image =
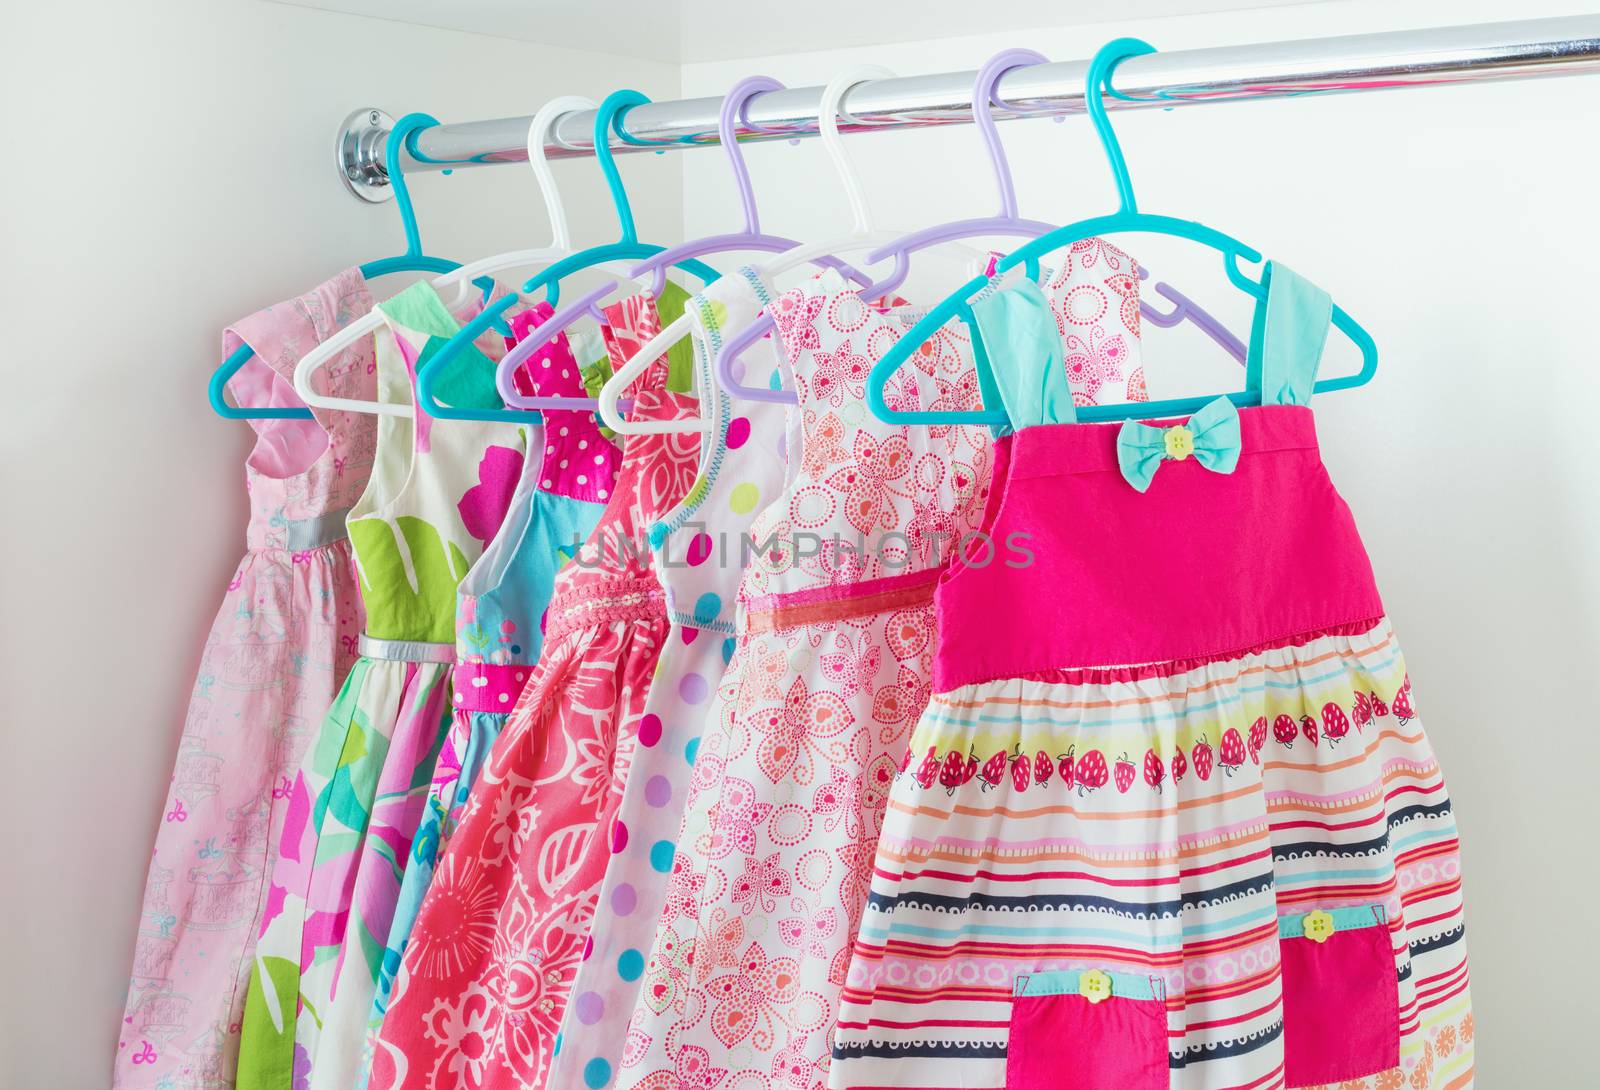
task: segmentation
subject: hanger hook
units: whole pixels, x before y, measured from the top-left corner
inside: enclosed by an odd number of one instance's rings
[[[1110,83],[1116,66],[1125,59],[1158,52],[1150,43],[1134,38],[1118,38],[1109,42],[1096,52],[1089,65],[1086,81],[1085,101],[1086,107],[1107,158],[1118,192],[1122,213],[1129,214],[1138,212],[1129,175],[1119,142],[1110,123],[1103,99],[1104,94],[1117,95]]]
[[[989,58],[977,73],[973,93],[974,120],[987,148],[994,171],[1001,202],[1000,217],[1014,220],[1018,214],[1013,180],[1004,148],[999,139],[993,114],[993,105],[997,102],[996,91],[1000,81],[1010,70],[1031,65],[1048,63],[1048,58],[1033,50],[1017,48],[1002,51]]]
[[[830,157],[847,195],[852,211],[855,233],[866,234],[873,230],[872,219],[862,184],[843,145],[838,126],[844,97],[856,86],[869,80],[893,78],[894,72],[875,64],[848,68],[834,76],[824,88],[819,109],[819,137]]]
[[[387,174],[401,218],[406,241],[404,257],[415,258],[423,255],[415,212],[400,162],[400,152],[402,147],[416,155],[415,149],[409,145],[418,132],[439,124],[436,118],[425,113],[415,112],[405,115],[396,122],[385,143],[385,162]]]
[[[719,138],[729,162],[740,194],[745,220],[745,233],[752,235],[760,234],[759,217],[748,170],[737,140],[736,123],[746,120],[746,111],[751,100],[758,94],[784,89],[784,84],[769,76],[755,75],[739,81],[725,96],[720,110],[718,128]]]
[[[546,153],[545,147],[560,120],[568,114],[598,108],[593,100],[579,96],[561,96],[546,102],[536,113],[530,122],[527,145],[529,162],[545,203],[552,230],[552,249],[571,250],[570,230],[562,199],[556,186]]]
[[[628,108],[649,103],[650,99],[639,91],[631,89],[620,89],[611,93],[601,102],[596,114],[594,133],[594,150],[611,194],[621,229],[621,242],[630,245],[637,243],[637,233],[633,215],[610,145],[610,135],[613,129],[625,140],[629,139],[621,127],[621,116]]]

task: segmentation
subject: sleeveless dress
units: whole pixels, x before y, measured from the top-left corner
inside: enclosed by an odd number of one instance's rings
[[[690,433],[628,437],[616,487],[593,535],[557,580],[541,659],[469,796],[461,822],[438,866],[411,935],[373,1051],[370,1087],[543,1086],[575,973],[583,956],[650,685],[669,629],[663,598],[643,535],[653,519],[683,498],[694,476],[700,437]],[[607,310],[606,344],[617,367],[660,328],[652,302],[635,295]],[[665,390],[668,363],[659,359],[635,382],[635,416],[664,420],[694,413],[695,399]]]
[[[1016,433],[1000,443],[989,533],[1028,532],[1033,562],[1022,568],[959,566],[941,584],[933,698],[912,736],[913,767],[895,782],[839,1018],[831,1086],[1115,1090],[1322,1086],[1348,1090],[1438,1090],[1471,1086],[1473,1047],[1456,828],[1439,768],[1418,719],[1411,684],[1348,508],[1328,480],[1308,403],[1330,318],[1329,298],[1281,265],[1269,265],[1267,300],[1258,310],[1246,373],[1262,404],[1237,410],[1221,397],[1181,423],[1075,424],[1072,400],[1046,356],[1050,318],[1036,292],[1006,290],[974,305]]]
[[[112,1082],[116,1087],[212,1088],[232,1085],[250,966],[293,777],[313,729],[351,667],[363,616],[342,516],[364,488],[372,463],[375,431],[371,417],[313,409],[314,420],[251,420],[258,439],[245,468],[251,509],[245,556],[230,583],[205,646],[151,860]],[[241,405],[300,406],[290,377],[302,354],[372,309],[371,297],[361,272],[351,268],[306,294],[239,321],[223,335],[224,354],[248,343],[255,354],[229,384]],[[326,372],[327,393],[341,397],[372,398],[372,342],[368,338],[335,357]]]
[[[771,306],[799,398],[785,490],[755,520],[752,562],[741,583],[739,633],[718,709],[701,742],[663,904],[631,1021],[619,1085],[644,1090],[679,1086],[811,1086],[825,1076],[833,1016],[889,784],[926,693],[931,660],[933,583],[953,538],[973,528],[983,509],[990,451],[987,433],[971,425],[913,429],[878,422],[863,405],[866,371],[908,327],[904,312],[883,314],[869,307],[831,270],[778,298]],[[887,391],[891,406],[972,408],[978,393],[963,329],[949,326],[916,359],[917,370]]]
[[[1139,266],[1131,256],[1104,238],[1093,237],[1071,244],[1059,269],[1047,269],[1041,282],[1062,341],[1062,361],[1075,405],[1083,406],[1149,400],[1141,355],[1141,304]],[[992,277],[1001,254],[993,253],[987,272]]]
[[[295,1080],[347,1089],[353,1084],[409,844],[420,820],[431,774],[449,723],[456,586],[499,527],[521,472],[527,439],[520,429],[501,425],[438,420],[420,414],[416,420],[385,416],[379,422],[378,456],[366,491],[348,518],[367,616],[360,657],[328,712],[292,788],[246,1010],[239,1070],[240,1085],[276,1090]],[[376,338],[379,400],[400,402],[410,397],[419,363],[458,327],[430,285],[420,282],[380,306],[389,330]],[[451,404],[481,404],[493,397],[491,362],[479,355],[451,374],[442,399]],[[499,337],[486,336],[479,346],[490,354],[503,350]]]
[[[587,956],[579,966],[546,1087],[610,1087],[622,1057],[629,1019],[642,982],[641,972],[666,895],[674,848],[672,836],[682,818],[702,728],[727,708],[721,696],[733,650],[737,593],[748,549],[748,532],[759,510],[782,490],[787,407],[769,402],[736,403],[716,385],[711,364],[723,344],[725,331],[753,322],[769,299],[760,281],[746,268],[715,281],[687,303],[693,324],[697,381],[710,426],[701,445],[699,472],[684,501],[650,529],[656,570],[665,591],[670,629],[644,709],[633,761],[615,822]],[[751,349],[750,364],[770,373],[777,368],[773,342],[765,340]]]
[[[542,649],[547,612],[557,574],[593,530],[613,489],[621,451],[602,436],[591,411],[546,411],[541,429],[543,453],[526,458],[521,479],[499,533],[457,589],[456,658],[452,680],[453,723],[435,767],[432,785],[403,878],[368,1027],[375,1034],[387,1008],[389,991],[439,856],[459,823],[470,790],[491,748],[506,723]],[[579,360],[601,351],[597,338],[561,335],[535,353],[515,377],[520,390],[531,396],[586,396]],[[550,304],[542,301],[512,317],[508,349],[554,312]],[[530,451],[540,443],[530,438]]]

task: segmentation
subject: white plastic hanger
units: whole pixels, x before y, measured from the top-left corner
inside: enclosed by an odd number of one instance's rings
[[[853,230],[841,239],[793,248],[753,269],[766,281],[783,272],[815,264],[817,260],[849,250],[868,251],[903,236],[904,232],[875,229],[863,187],[839,135],[838,122],[842,100],[851,88],[867,80],[892,77],[894,73],[879,66],[858,66],[837,74],[825,87],[819,110],[819,136],[845,191],[852,212]],[[634,379],[666,351],[694,331],[688,311],[659,332],[622,365],[604,385],[598,396],[600,415],[608,427],[623,435],[707,432],[711,424],[703,417],[688,417],[671,420],[624,420],[617,404]],[[968,261],[987,262],[988,254],[969,247],[947,248],[944,252]]]
[[[574,254],[567,217],[544,150],[551,129],[558,118],[570,113],[597,108],[595,101],[577,96],[561,96],[546,103],[531,119],[528,140],[528,161],[540,189],[551,225],[552,241],[547,247],[505,253],[464,265],[431,281],[434,290],[442,292],[454,285],[459,289],[448,306],[454,311],[466,304],[476,289],[472,280],[508,269],[546,266]],[[327,396],[316,391],[312,384],[316,373],[341,352],[382,327],[383,318],[377,307],[308,352],[297,364],[293,382],[297,393],[306,404],[338,410],[412,418],[416,414],[412,402],[382,402]],[[628,272],[631,264],[615,262],[601,266],[609,271]]]

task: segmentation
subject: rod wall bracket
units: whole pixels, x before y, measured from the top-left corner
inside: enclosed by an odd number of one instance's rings
[[[349,192],[361,200],[371,203],[382,203],[393,199],[393,189],[389,184],[385,161],[386,140],[396,120],[383,110],[369,107],[352,111],[341,124],[336,135],[335,157],[340,178]]]

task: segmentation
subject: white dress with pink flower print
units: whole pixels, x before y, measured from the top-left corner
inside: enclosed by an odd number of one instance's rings
[[[630,1090],[673,1090],[680,1086],[811,1090],[827,1083],[832,1031],[890,785],[913,725],[929,698],[933,632],[932,588],[957,541],[979,524],[988,496],[990,437],[972,425],[901,428],[878,421],[865,408],[866,373],[920,314],[865,306],[837,273],[828,272],[781,297],[771,307],[800,396],[785,491],[755,522],[756,553],[742,585],[738,643],[701,742],[660,919],[629,1028],[619,1085]],[[1079,404],[1144,396],[1138,357],[1138,278],[1132,258],[1094,239],[1043,285],[1062,331],[1070,385]],[[884,390],[891,408],[979,408],[979,388],[966,327],[951,324],[924,345]]]
[[[864,902],[886,795],[909,731],[927,698],[932,640],[931,590],[953,537],[974,528],[984,507],[990,455],[987,433],[971,425],[910,430],[877,422],[864,408],[865,373],[909,325],[901,314],[879,314],[830,272],[782,296],[772,306],[798,391],[800,444],[790,448],[787,487],[757,520],[751,535],[759,546],[741,588],[741,628],[715,716],[702,737],[667,893],[631,1022],[619,1085],[638,1090],[690,1085],[813,1086],[825,1081],[831,1029],[854,929]],[[891,405],[974,405],[976,390],[964,328],[942,332],[890,393]]]
[[[1064,363],[1075,406],[1082,406],[1149,400],[1141,356],[1141,301],[1139,267],[1130,255],[1100,237],[1092,237],[1072,244],[1060,268],[1046,268],[1040,285],[1049,301],[1063,344]],[[993,277],[1000,254],[994,254],[987,272]]]

